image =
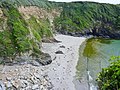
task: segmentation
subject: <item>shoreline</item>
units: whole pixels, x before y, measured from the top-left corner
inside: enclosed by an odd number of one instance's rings
[[[49,67],[48,72],[49,75],[48,75],[52,80],[53,85],[56,85],[53,88],[53,90],[75,90],[75,86],[73,81],[74,81],[76,73],[76,67],[79,57],[79,51],[80,45],[87,39],[83,37],[76,37],[64,35],[58,35],[55,37],[58,41],[62,41],[59,43],[54,43],[54,44],[52,43],[48,45],[48,43],[44,43],[43,46],[44,46],[43,51],[50,54],[52,57],[52,58],[56,57],[56,59],[49,65],[45,67]],[[63,52],[65,54],[59,54],[57,55],[53,52],[59,51],[59,50]],[[60,48],[60,46],[65,46],[65,48]],[[52,47],[48,49],[50,50],[45,49],[49,47],[50,47]],[[50,72],[49,70],[50,68]]]
[[[76,37],[64,35],[57,35],[56,34],[55,39],[62,42],[56,43],[43,43],[42,46],[42,51],[51,55],[52,60],[53,60],[51,64],[44,66],[38,66],[40,67],[30,65],[30,64],[21,65],[5,66],[0,66],[0,85],[3,86],[11,87],[13,86],[16,88],[22,88],[26,90],[76,90],[75,87],[73,80],[74,82],[74,77],[76,74],[76,67],[79,57],[79,49],[80,45],[87,39],[84,37]],[[20,87],[20,85],[24,86],[25,87]],[[2,82],[4,84],[1,84],[1,80]],[[1,86],[0,88],[1,90]]]

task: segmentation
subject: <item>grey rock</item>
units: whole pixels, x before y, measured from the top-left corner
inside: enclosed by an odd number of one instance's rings
[[[65,48],[65,46],[63,45],[61,46],[59,47],[61,48]]]
[[[21,80],[21,87],[24,88],[28,86],[29,84],[27,80]]]
[[[65,54],[63,52],[59,50],[59,51],[54,52],[57,54]]]
[[[11,81],[12,86],[16,88],[17,90],[18,88],[20,83],[19,83],[15,81]]]
[[[29,62],[31,65],[36,66],[40,66],[40,63],[36,62],[38,61],[33,60]]]
[[[40,75],[36,73],[34,73],[34,76],[38,79],[40,79]]]
[[[55,60],[56,60],[57,57],[56,56],[52,59]]]
[[[49,90],[51,90],[53,87],[52,83],[50,82],[49,81],[47,88]]]
[[[38,83],[36,77],[32,76],[31,75],[30,80],[32,83],[33,84]]]
[[[60,66],[60,63],[57,63],[58,66]]]
[[[7,89],[8,88],[12,87],[12,84],[8,81],[6,84]]]
[[[41,56],[41,58],[36,59],[36,61],[43,65],[47,65],[51,63],[52,61],[51,56],[49,54],[45,53],[44,52]]]
[[[0,81],[0,90],[6,90],[5,85],[4,86],[3,82]]]
[[[39,85],[37,84],[32,86],[32,90],[35,90],[39,88]]]
[[[31,90],[32,87],[30,86],[28,86],[24,89],[27,90]],[[22,88],[22,90],[23,90],[23,89]]]
[[[7,82],[8,81],[11,81],[12,79],[12,77],[6,77]]]

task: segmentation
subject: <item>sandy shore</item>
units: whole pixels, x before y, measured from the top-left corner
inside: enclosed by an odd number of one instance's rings
[[[30,65],[30,64],[21,65],[7,66],[0,66],[0,88],[4,88],[4,84],[8,87],[14,86],[16,88],[20,88],[20,89],[13,89],[15,90],[75,90],[75,87],[73,82],[76,70],[76,67],[79,56],[79,47],[84,40],[85,42],[85,38],[83,37],[75,37],[63,35],[56,35],[55,37],[58,41],[62,41],[59,43],[43,43],[42,45],[42,49],[45,53],[49,53],[51,56],[53,60],[54,61],[50,64],[45,66],[38,66],[40,67]],[[57,51],[61,51],[64,53],[62,54],[56,54]],[[22,89],[21,88],[25,88],[23,89]]]
[[[44,43],[43,46],[42,50],[45,52],[49,53],[52,57],[53,58],[57,58],[49,65],[45,67],[49,68],[45,71],[49,74],[48,75],[52,81],[51,81],[54,86],[53,90],[75,90],[74,84],[73,81],[75,75],[77,62],[79,57],[79,48],[82,42],[86,40],[85,39],[84,37],[75,37],[62,35],[58,35],[54,37],[56,38],[56,39],[62,42],[60,43]],[[65,54],[55,54],[56,51],[60,51],[59,50],[63,52]],[[62,45],[66,47],[64,48],[60,48],[61,45],[62,47]]]

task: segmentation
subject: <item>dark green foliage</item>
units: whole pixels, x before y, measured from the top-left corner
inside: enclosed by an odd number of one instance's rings
[[[52,4],[54,3],[48,2],[48,0],[4,0],[0,1],[0,2],[5,1],[9,3],[12,3],[15,7],[24,6],[36,6],[48,9],[53,7],[54,6],[56,5]]]
[[[5,2],[3,4],[2,2],[2,7],[4,15],[7,17],[7,27],[5,31],[4,29],[1,33],[0,31],[0,57],[15,57],[17,53],[18,54],[20,55],[21,51],[23,53],[30,50],[31,49],[30,44],[31,46],[30,39],[28,38],[30,33],[28,27],[27,29],[27,24],[17,9],[12,6],[12,5]]]
[[[120,56],[115,57],[114,55],[110,60],[112,60],[112,62],[109,67],[102,69],[102,70],[99,74],[97,81],[98,81],[98,85],[100,90],[120,90]],[[113,61],[114,59],[114,63]]]
[[[104,4],[95,3],[83,2],[76,2],[72,3],[62,3],[61,5],[63,8],[63,10],[60,17],[58,17],[55,21],[54,20],[55,24],[57,30],[61,30],[62,28],[62,30],[75,31],[81,31],[87,29],[91,29],[89,28],[93,29],[94,27],[98,27],[96,23],[98,22],[101,24],[98,24],[100,28],[104,28],[109,30],[114,29],[117,16],[120,14],[119,11],[120,13],[120,7],[116,6],[118,5]]]
[[[11,40],[14,46],[15,49],[16,47],[16,51],[19,52],[25,52],[25,51],[30,49],[29,42],[29,40],[27,36],[29,35],[29,31],[27,27],[27,25],[23,18],[17,9],[15,9],[12,5],[6,4],[4,2],[3,8],[4,6],[4,11],[8,12],[6,13],[5,13],[8,18],[8,22],[7,20],[8,24],[9,31],[11,34]]]
[[[50,28],[50,24],[48,20],[41,19],[41,20],[34,17],[32,15],[31,18],[27,21],[30,27],[32,32],[33,32],[34,35],[37,39],[39,42],[41,39],[42,38],[48,38],[53,37],[52,32]]]
[[[31,18],[25,21],[25,20],[19,12],[17,8],[16,8],[11,4],[7,2],[3,2],[1,5],[2,10],[4,14],[4,17],[1,17],[0,20],[0,29],[1,27],[2,31],[0,31],[0,57],[9,57],[15,59],[13,58],[17,55],[21,55],[21,54],[31,50],[32,51],[32,55],[35,56],[39,57],[41,53],[40,49],[41,39],[43,38],[48,39],[53,37],[50,27],[50,25],[49,20],[43,19],[45,20],[41,19],[41,20],[32,16],[31,17]],[[6,21],[6,27],[3,25]],[[5,28],[2,27],[4,26]],[[4,19],[5,18],[7,19]]]
[[[4,57],[9,56],[7,57],[12,56],[13,56],[14,52],[15,52],[15,48],[14,45],[13,45],[11,40],[10,37],[9,31],[5,30],[7,31],[1,32],[0,33],[0,57]]]
[[[119,30],[120,30],[120,16],[118,16],[116,22],[116,29]]]

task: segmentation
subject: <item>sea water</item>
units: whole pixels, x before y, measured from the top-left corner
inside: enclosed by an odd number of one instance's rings
[[[84,85],[81,87],[86,87],[88,88],[84,90],[97,90],[97,84],[96,79],[98,75],[98,74],[102,69],[103,68],[107,67],[110,63],[109,59],[110,59],[111,56],[119,56],[120,54],[120,40],[103,39],[101,38],[91,38],[87,40],[80,46],[79,52],[80,52],[79,56],[79,60],[76,69],[77,67],[76,77],[78,81],[79,79],[80,83],[78,83]],[[78,90],[83,90],[79,88]]]

